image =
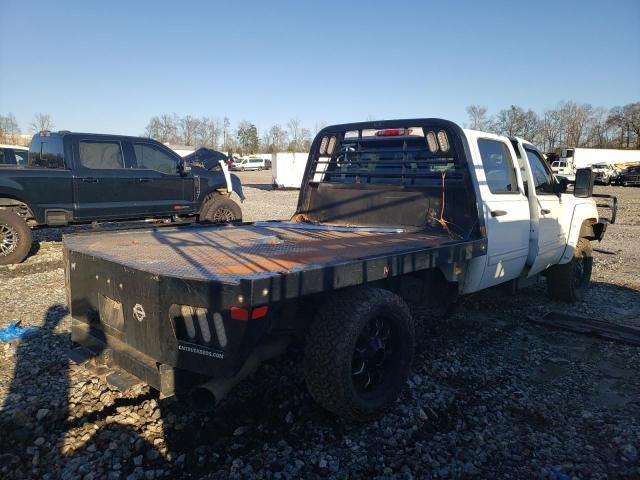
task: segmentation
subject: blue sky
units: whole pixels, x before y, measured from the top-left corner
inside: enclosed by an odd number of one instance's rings
[[[466,123],[465,106],[480,103],[494,113],[513,104],[540,111],[566,99],[608,107],[640,100],[640,1],[468,1],[339,2],[325,1],[148,1],[0,1],[0,114],[14,113],[25,133],[35,111],[50,113],[57,129],[141,135],[150,117],[162,113],[216,117],[229,116],[234,124],[246,118],[262,129],[298,116],[309,129],[318,121],[338,123],[367,119],[438,116]]]

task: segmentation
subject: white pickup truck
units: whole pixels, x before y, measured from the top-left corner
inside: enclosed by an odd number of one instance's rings
[[[64,239],[69,307],[73,318],[72,338],[88,356],[136,376],[165,395],[190,394],[197,409],[212,407],[263,361],[282,352],[290,341],[305,341],[305,377],[311,394],[323,408],[351,419],[366,420],[381,414],[394,402],[408,377],[414,353],[415,327],[407,302],[417,302],[432,306],[434,312],[457,296],[512,281],[515,287],[525,286],[541,274],[546,276],[550,297],[566,301],[580,300],[588,286],[592,270],[591,242],[603,238],[607,225],[615,220],[615,196],[601,195],[597,205],[592,195],[593,181],[590,169],[578,171],[573,192],[566,193],[567,184],[556,179],[536,147],[524,140],[469,130],[442,119],[411,119],[337,125],[324,128],[312,143],[295,215],[287,222],[273,221],[220,226],[165,227],[69,236]],[[599,219],[598,207],[611,209],[610,219]]]

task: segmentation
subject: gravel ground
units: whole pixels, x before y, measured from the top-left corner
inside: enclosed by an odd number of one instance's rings
[[[301,369],[301,347],[294,347],[284,356],[261,367],[254,377],[234,390],[215,413],[205,418],[192,415],[186,405],[171,399],[160,399],[150,388],[140,385],[122,395],[92,372],[69,361],[65,354],[70,347],[70,320],[65,307],[60,235],[79,228],[36,232],[39,248],[24,264],[0,268],[0,328],[15,320],[39,328],[37,335],[22,343],[0,344],[0,478],[91,479],[222,478],[533,478],[556,479],[583,478],[640,478],[640,389],[638,348],[583,335],[551,329],[526,321],[551,310],[583,314],[640,327],[640,188],[609,188],[620,198],[620,217],[595,253],[594,283],[585,302],[574,307],[546,300],[544,283],[513,295],[500,288],[465,297],[450,319],[430,322],[405,391],[390,413],[378,421],[363,425],[340,420],[319,409],[306,392]],[[241,173],[248,199],[242,206],[246,220],[288,218],[295,209],[297,191],[269,191],[269,172]]]

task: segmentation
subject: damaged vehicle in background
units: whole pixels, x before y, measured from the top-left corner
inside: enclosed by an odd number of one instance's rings
[[[640,185],[640,166],[631,166],[622,171],[617,177],[616,182],[618,185],[627,186],[636,186]]]
[[[612,165],[605,163],[592,164],[591,168],[593,172],[594,178],[594,183],[605,185],[609,185],[616,182],[620,171]]]
[[[309,392],[319,405],[338,415],[358,422],[373,419],[387,411],[399,396],[411,369],[417,333],[409,303],[423,303],[434,318],[458,296],[510,282],[514,289],[524,288],[546,275],[549,295],[555,300],[578,301],[585,295],[592,274],[592,241],[603,239],[607,225],[615,221],[616,197],[592,194],[593,180],[591,169],[577,170],[574,190],[568,194],[566,181],[558,181],[536,147],[525,140],[459,128],[455,123],[439,119],[412,119],[327,126],[317,135],[310,150],[296,212],[289,222],[276,221],[217,226],[197,226],[71,235],[64,238],[66,285],[77,357],[106,365],[116,375],[128,375],[159,390],[163,395],[190,394],[197,410],[212,409],[231,388],[254,371],[260,363],[283,352],[291,341],[304,344],[304,373]],[[609,219],[599,217],[594,197],[612,212]]]
[[[216,223],[242,221],[242,213],[239,205],[229,198],[233,192],[244,198],[240,180],[225,167],[216,172],[192,166],[164,145],[151,139],[116,135],[42,131],[33,137],[26,165],[0,167],[0,265],[22,262],[30,252],[32,241],[32,229],[81,223],[149,219],[164,219],[178,222],[203,221]]]
[[[219,170],[223,168],[222,162],[226,165],[226,168],[231,169],[233,162],[224,153],[204,147],[200,147],[192,153],[182,158],[193,166],[201,167],[207,170]]]

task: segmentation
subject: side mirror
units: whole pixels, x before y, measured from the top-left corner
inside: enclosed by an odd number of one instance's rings
[[[593,192],[594,180],[592,170],[588,168],[577,169],[575,177],[574,196],[580,198],[587,198],[592,196]]]
[[[184,157],[179,161],[178,166],[178,172],[182,175],[186,175],[190,173],[191,171],[191,166],[189,162],[185,161]]]
[[[566,193],[568,186],[569,182],[567,178],[565,177],[554,177],[555,181],[554,186],[554,193],[558,194],[559,195],[563,193]]]

